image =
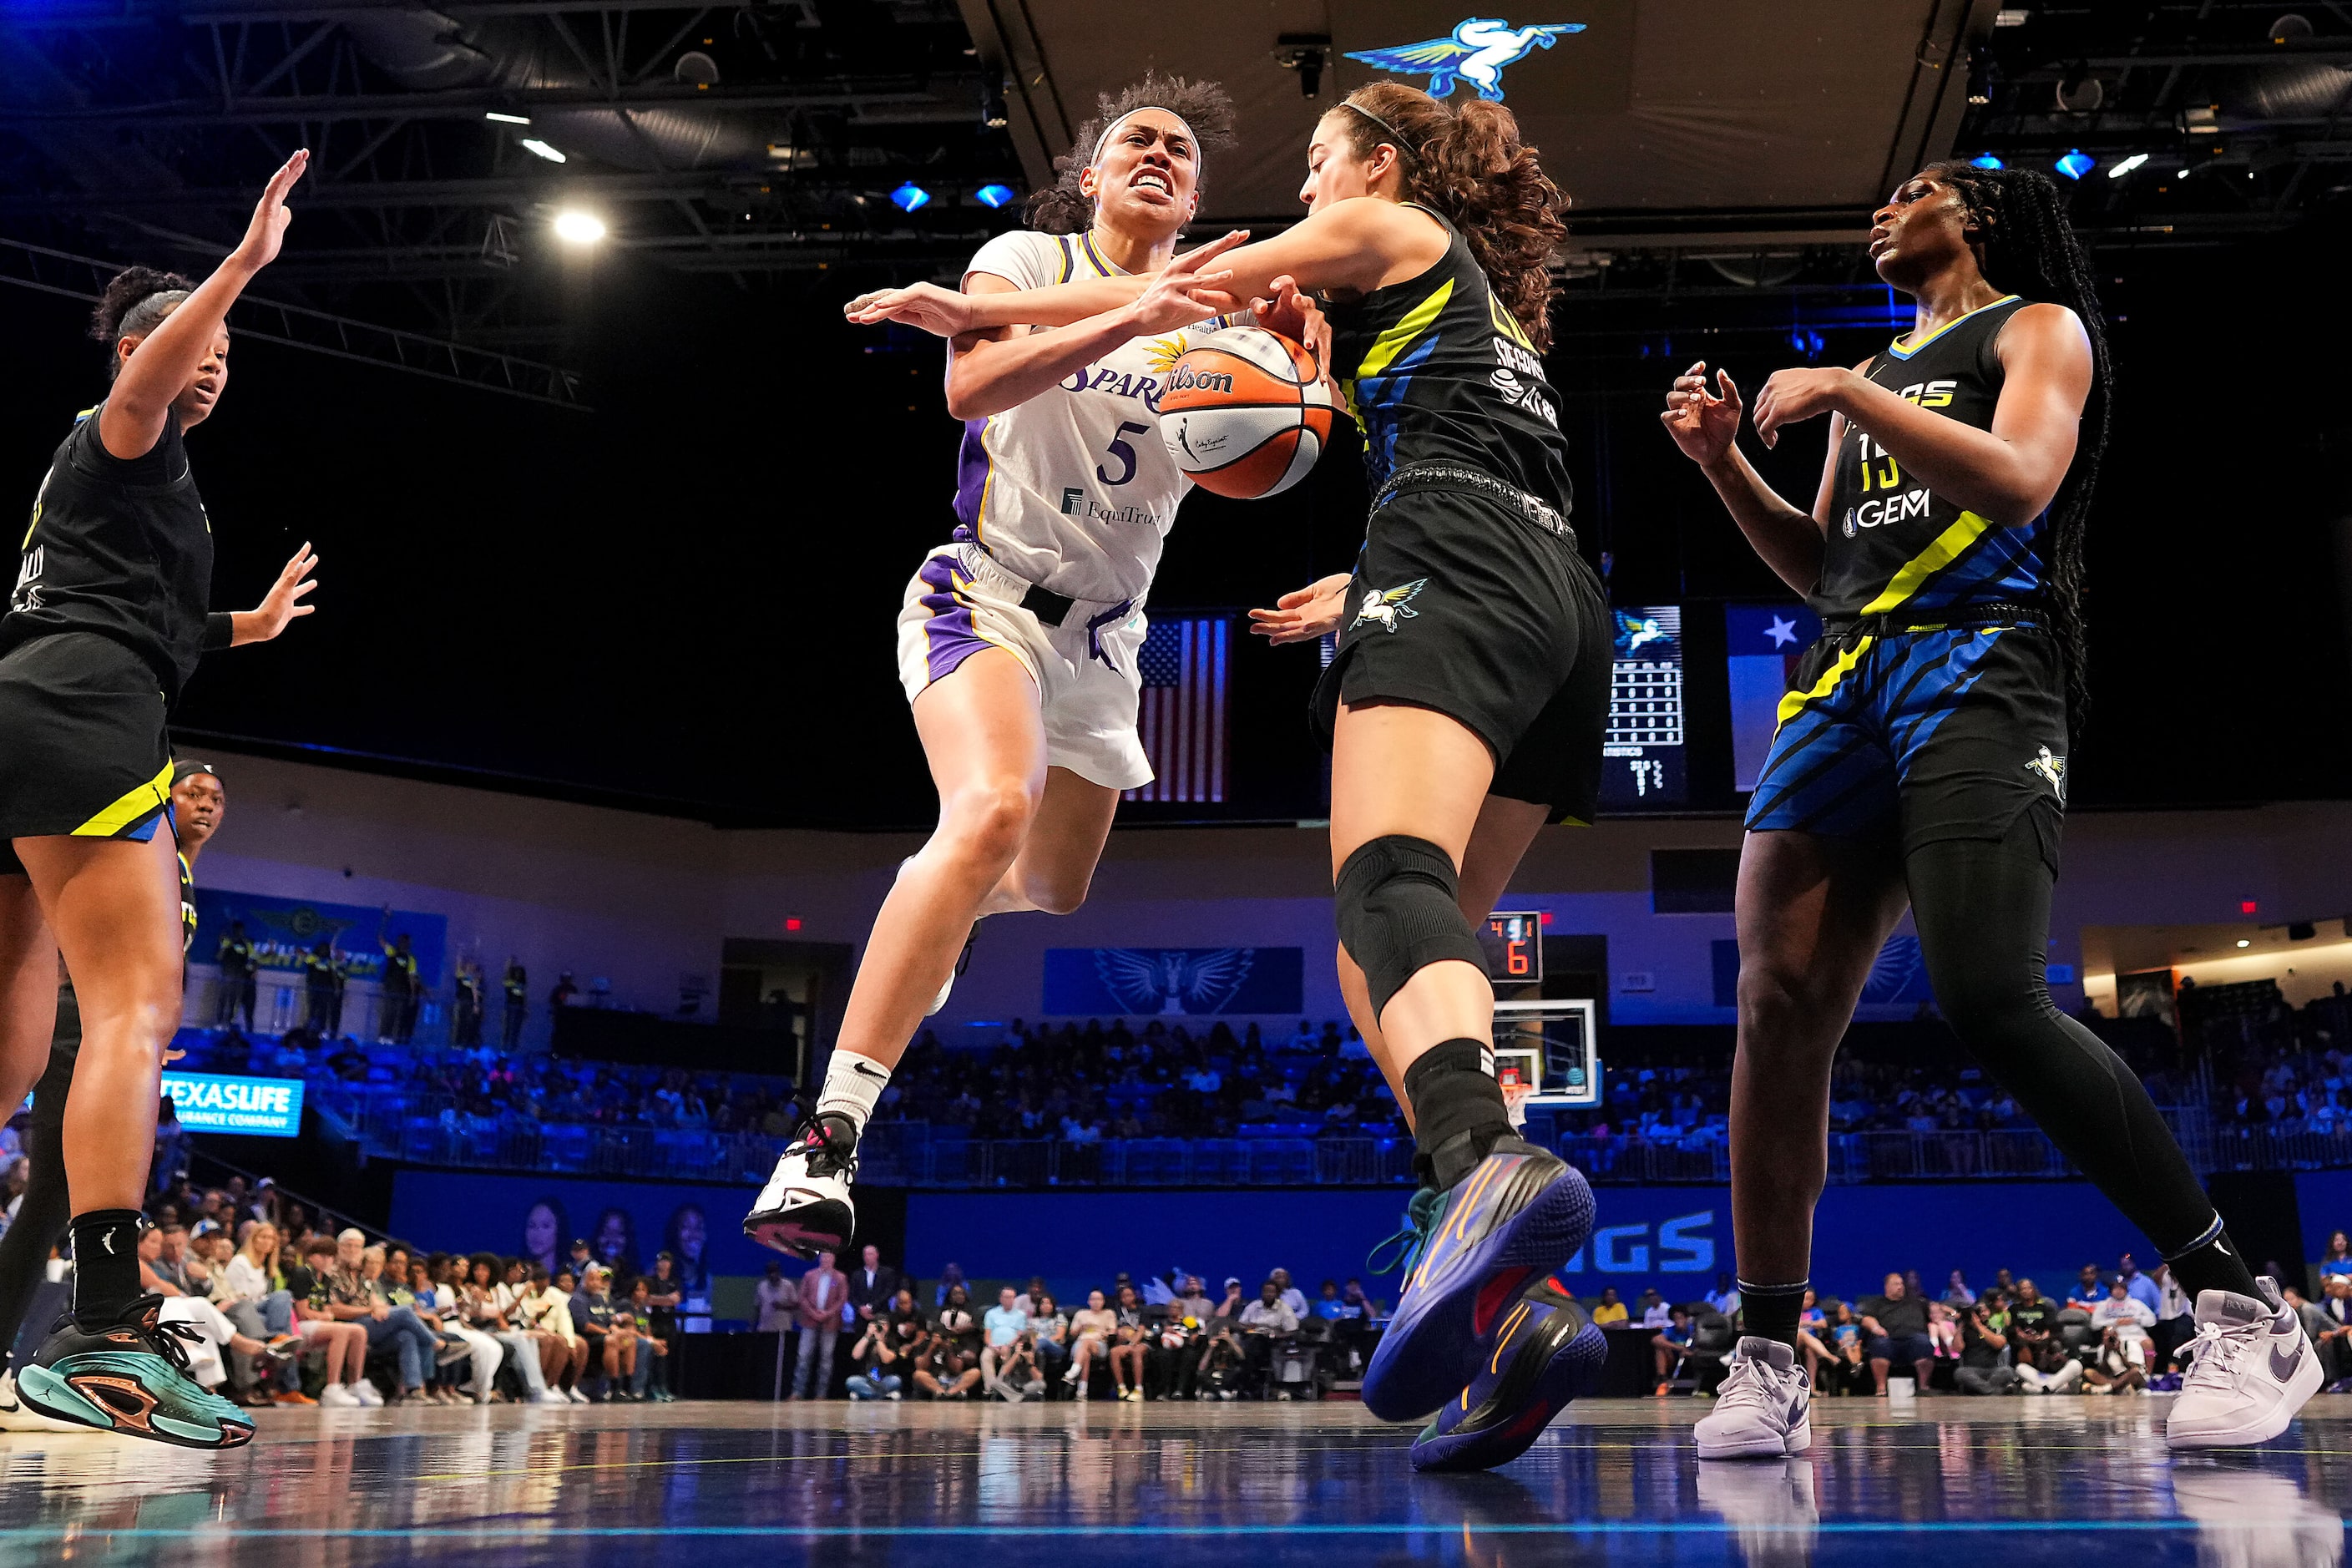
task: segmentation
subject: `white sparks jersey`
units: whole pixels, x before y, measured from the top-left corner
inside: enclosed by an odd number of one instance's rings
[[[1178,505],[1192,485],[1169,456],[1158,430],[1158,403],[1167,370],[1206,325],[1122,343],[1026,403],[967,424],[958,462],[955,541],[979,543],[997,563],[1029,582],[1071,598],[1111,603],[1145,597]],[[993,237],[976,253],[965,273],[992,273],[1024,289],[1122,273],[1102,258],[1089,235],[1059,236],[1017,230]]]

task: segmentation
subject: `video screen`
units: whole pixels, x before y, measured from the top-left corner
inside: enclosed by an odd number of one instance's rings
[[[1605,742],[1601,801],[1603,809],[1622,810],[1680,806],[1687,797],[1685,720],[1684,651],[1680,606],[1624,607],[1615,611],[1612,698]]]
[[[1735,788],[1743,793],[1753,791],[1777,726],[1780,701],[1793,684],[1798,659],[1821,634],[1821,621],[1800,602],[1726,605],[1727,655],[1733,748]]]

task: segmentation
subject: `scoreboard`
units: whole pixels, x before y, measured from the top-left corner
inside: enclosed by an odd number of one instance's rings
[[[1604,808],[1622,810],[1680,806],[1687,800],[1684,647],[1680,606],[1622,607],[1614,612],[1612,694],[1603,753],[1601,802]]]

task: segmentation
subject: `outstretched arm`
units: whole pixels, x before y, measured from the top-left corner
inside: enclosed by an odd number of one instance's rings
[[[950,338],[946,386],[948,413],[959,421],[983,418],[1027,402],[1142,331],[1135,323],[1138,301],[1133,300],[1065,326],[1047,329],[1009,324],[962,332]],[[1015,284],[992,273],[974,273],[965,280],[965,298],[1017,292]]]
[[[142,340],[122,365],[100,415],[100,439],[110,456],[128,461],[152,450],[173,403],[205,360],[231,305],[256,273],[276,258],[291,216],[284,198],[307,167],[309,152],[297,151],[269,181],[240,244],[185,300]]]

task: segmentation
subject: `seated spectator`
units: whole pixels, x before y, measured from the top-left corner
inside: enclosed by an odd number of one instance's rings
[[[639,1360],[634,1391],[639,1398],[659,1403],[676,1402],[668,1385],[668,1363],[675,1330],[675,1307],[679,1296],[673,1282],[666,1277],[662,1267],[670,1255],[664,1253],[656,1260],[655,1274],[639,1276],[631,1282],[628,1306],[639,1336]]]
[[[568,1269],[551,1277],[544,1268],[533,1267],[527,1286],[513,1298],[510,1325],[521,1328],[532,1340],[541,1368],[542,1389],[531,1394],[537,1403],[542,1391],[548,1397],[544,1403],[589,1403],[579,1383],[587,1367],[589,1348],[584,1338],[575,1331],[569,1310],[574,1282]]]
[[[305,1245],[302,1262],[289,1273],[289,1289],[293,1297],[297,1329],[306,1346],[317,1347],[324,1358],[325,1384],[318,1402],[322,1407],[383,1404],[381,1397],[362,1375],[368,1343],[367,1335],[358,1322],[341,1320],[331,1310],[331,1279],[336,1261],[337,1243],[320,1236]]]
[[[1692,1323],[1687,1309],[1680,1305],[1669,1307],[1667,1326],[1652,1336],[1651,1342],[1656,1376],[1656,1395],[1663,1396],[1667,1394],[1669,1384],[1676,1374],[1692,1342]]]
[[[1963,1315],[1976,1302],[1977,1295],[1966,1283],[1963,1270],[1956,1268],[1951,1271],[1947,1289],[1943,1298],[1945,1304],[1954,1309],[1956,1316]]]
[[[1106,1356],[1118,1326],[1116,1317],[1107,1307],[1104,1293],[1098,1289],[1089,1292],[1086,1308],[1071,1315],[1068,1326],[1071,1363],[1063,1379],[1076,1388],[1076,1397],[1083,1402],[1087,1396],[1088,1370],[1092,1362]]]
[[[2332,1233],[2324,1253],[2317,1265],[2317,1271],[2324,1278],[2333,1275],[2352,1276],[2352,1237],[2339,1228]]]
[[[1670,1322],[1670,1310],[1661,1294],[1654,1288],[1645,1290],[1639,1303],[1642,1310],[1641,1326],[1654,1330],[1663,1329]]]
[[[1278,1270],[1261,1286],[1260,1299],[1244,1310],[1240,1320],[1243,1355],[1252,1386],[1258,1384],[1270,1366],[1275,1343],[1297,1333],[1299,1321],[1286,1299],[1282,1282],[1287,1276]]]
[[[1878,1392],[1881,1386],[1866,1356],[1864,1341],[1859,1332],[1836,1342],[1836,1354],[1822,1369],[1822,1393],[1834,1396],[1870,1396]]]
[[[338,1320],[357,1323],[366,1333],[370,1352],[388,1344],[394,1351],[398,1397],[421,1396],[427,1371],[437,1365],[441,1340],[408,1307],[391,1303],[379,1282],[378,1269],[367,1268],[370,1249],[361,1230],[347,1228],[336,1237],[335,1265],[329,1277],[329,1309]],[[362,1402],[370,1402],[367,1393],[361,1393]]]
[[[1829,1337],[1830,1321],[1820,1306],[1817,1292],[1808,1287],[1801,1299],[1798,1333],[1798,1349],[1804,1358],[1809,1384],[1819,1388],[1821,1367],[1836,1354]]]
[[[1000,1289],[998,1304],[984,1314],[982,1324],[983,1341],[979,1356],[982,1384],[1000,1397],[1017,1404],[1019,1397],[1000,1385],[1000,1363],[1028,1341],[1029,1324],[1028,1316],[1016,1306],[1017,1293],[1010,1285]]]
[[[1246,1370],[1245,1360],[1230,1324],[1222,1320],[1204,1336],[1193,1375],[1195,1399],[1234,1400],[1239,1396]]]
[[[295,1332],[294,1298],[278,1271],[278,1231],[267,1222],[247,1222],[243,1243],[215,1273],[217,1283],[213,1301],[246,1336],[269,1342]],[[316,1403],[300,1392],[299,1369],[289,1358],[271,1376],[277,1386],[268,1397],[271,1403],[298,1405]]]
[[[1249,1303],[1244,1300],[1240,1279],[1229,1276],[1223,1282],[1223,1294],[1214,1310],[1214,1316],[1227,1321],[1227,1326],[1236,1326],[1242,1313]]]
[[[893,1318],[887,1314],[866,1321],[861,1333],[851,1348],[850,1358],[856,1369],[845,1381],[847,1393],[852,1401],[895,1400],[901,1398],[906,1376],[896,1369],[900,1365],[900,1352],[893,1342]]]
[[[2004,1361],[2010,1342],[1995,1321],[1995,1306],[1988,1300],[1970,1304],[1961,1321],[1962,1344],[1955,1384],[1963,1394],[1988,1395],[2006,1394],[2019,1383],[2016,1372]]]
[[[1864,1300],[1860,1305],[1861,1326],[1869,1339],[1865,1349],[1879,1395],[1884,1396],[1891,1366],[1898,1361],[1912,1367],[1918,1390],[1930,1386],[1933,1346],[1928,1335],[1926,1304],[1910,1296],[1902,1275],[1892,1272],[1885,1277],[1881,1295]]]
[[[1030,1294],[1031,1306],[1026,1314],[1032,1343],[1043,1376],[1056,1376],[1070,1360],[1069,1319],[1058,1308],[1052,1295],[1044,1289],[1041,1282],[1033,1282]]]
[[[2104,1335],[2114,1330],[2116,1339],[2145,1365],[2149,1358],[2151,1344],[2149,1334],[2157,1320],[2153,1310],[2130,1292],[2126,1279],[2119,1278],[2110,1282],[2108,1298],[2098,1304],[2091,1315],[2093,1331]]]
[[[602,1369],[599,1391],[589,1397],[596,1403],[610,1403],[630,1399],[628,1384],[635,1373],[635,1335],[620,1323],[621,1308],[610,1294],[610,1272],[602,1264],[589,1263],[579,1289],[568,1303],[574,1329],[587,1342],[589,1367]]]
[[[2014,1369],[2021,1386],[2025,1393],[2047,1394],[2072,1392],[2080,1384],[2084,1369],[2082,1362],[2069,1353],[2054,1333],[2046,1335],[2039,1342],[2029,1342],[2019,1331]]]
[[[1962,1337],[1958,1322],[1952,1308],[1941,1300],[1928,1302],[1928,1331],[1934,1360],[1939,1362],[1948,1361],[1957,1363],[1960,1356]],[[1924,1393],[1927,1385],[1922,1384],[1919,1391]]]
[[[2095,1265],[2086,1263],[2082,1268],[2065,1303],[2067,1309],[2090,1313],[2108,1298],[2109,1292]]]
[[[1603,1288],[1599,1300],[1591,1313],[1591,1322],[1602,1327],[1623,1326],[1628,1321],[1629,1314],[1627,1307],[1620,1299],[1618,1291],[1613,1288]]]
[[[1143,1377],[1148,1347],[1139,1293],[1132,1284],[1120,1284],[1111,1309],[1117,1321],[1109,1359],[1118,1399],[1140,1401],[1144,1395]]]
[[[2056,1340],[2056,1308],[2040,1295],[2034,1280],[2029,1278],[2018,1281],[2010,1312],[2011,1336],[2020,1353],[2013,1360],[2021,1367],[2028,1359],[2027,1352],[2035,1352],[2032,1358],[2038,1363],[2041,1347]]]
[[[2140,1349],[2142,1342],[2127,1341],[2116,1326],[2104,1328],[2094,1357],[2082,1369],[2082,1380],[2087,1393],[2114,1394],[2144,1392],[2147,1382],[2146,1365]]]
[[[2334,1273],[2322,1276],[2322,1299],[2315,1304],[2316,1318],[2306,1318],[2307,1324],[2323,1324],[2315,1336],[2322,1369],[2332,1390],[2352,1377],[2352,1275]]]
[[[1719,1272],[1717,1277],[1717,1289],[1705,1296],[1704,1300],[1708,1308],[1720,1315],[1728,1322],[1737,1321],[1740,1302],[1735,1281],[1730,1274]]]
[[[928,1352],[916,1362],[913,1381],[918,1388],[933,1398],[969,1398],[980,1386],[982,1379],[978,1352],[981,1335],[978,1321],[971,1310],[966,1288],[960,1283],[950,1286],[932,1321]]]

